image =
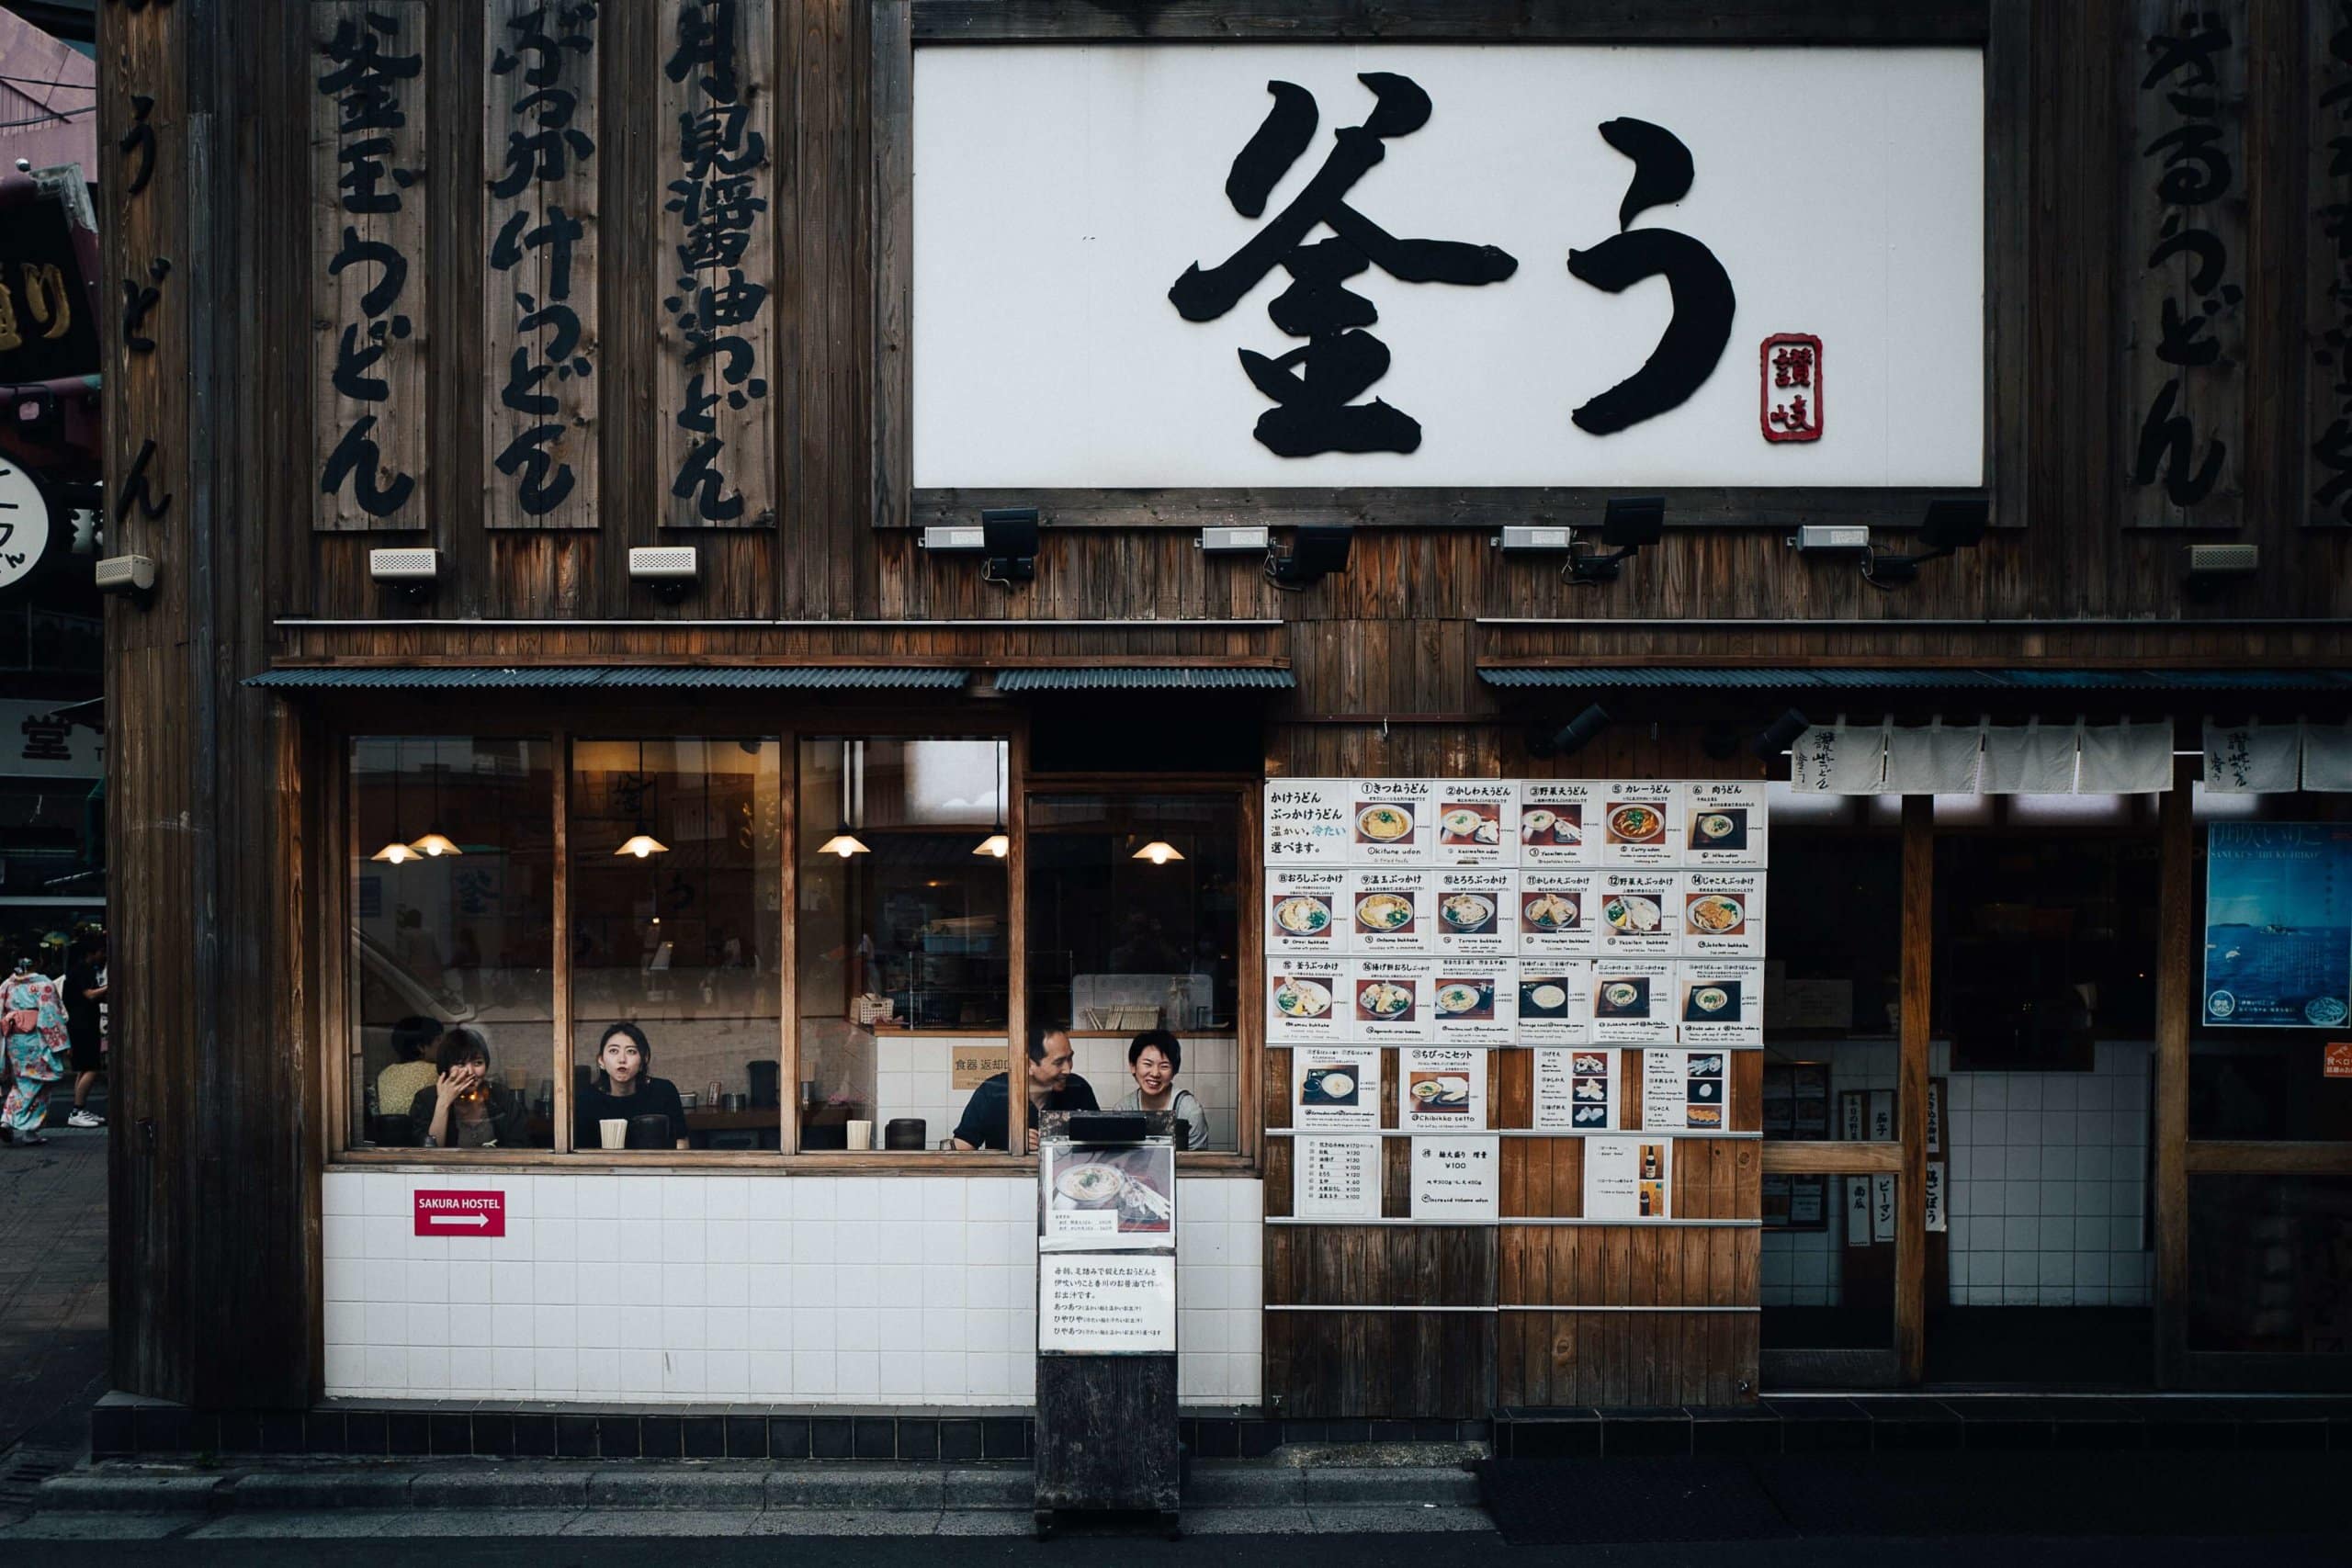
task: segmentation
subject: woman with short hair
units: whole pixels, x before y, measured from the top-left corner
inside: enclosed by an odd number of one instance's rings
[[[1136,1087],[1113,1109],[1120,1111],[1172,1111],[1183,1128],[1184,1147],[1196,1150],[1206,1146],[1209,1136],[1205,1112],[1191,1091],[1173,1087],[1182,1063],[1182,1043],[1170,1031],[1154,1028],[1136,1034],[1127,1052],[1128,1068]]]
[[[434,1084],[418,1091],[409,1107],[413,1124],[423,1129],[422,1147],[458,1149],[529,1146],[529,1111],[521,1096],[492,1080],[489,1047],[482,1034],[469,1026],[454,1026],[442,1034],[434,1051],[438,1071]]]

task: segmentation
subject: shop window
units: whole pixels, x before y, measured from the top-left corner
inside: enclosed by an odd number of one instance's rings
[[[1790,826],[1774,800],[1773,886],[1800,890],[1777,905],[1769,916],[1772,979],[1767,989],[1764,1135],[1774,1140],[1894,1141],[1895,1131],[1900,1007],[1901,841],[1898,833],[1846,822]],[[1792,1197],[1809,1211],[1815,1194],[1809,1189]]]
[[[776,1148],[781,1120],[781,744],[773,739],[582,739],[573,744],[568,824],[572,1005],[573,1148]]]
[[[347,759],[353,943],[349,984],[354,1013],[349,1051],[350,1138],[356,1145],[419,1146],[430,1138],[443,1149],[551,1147],[553,1089],[554,767],[551,743],[533,739],[408,736],[354,738]],[[451,1072],[444,1095],[435,1061]]]
[[[1894,1241],[1892,1224],[1873,1216],[1894,1209],[1894,1176],[1822,1174],[1764,1177],[1765,1227],[1759,1257],[1760,1348],[1766,1350],[1887,1350],[1894,1343]],[[1799,1201],[1793,1213],[1782,1212],[1781,1199],[1793,1190]],[[1809,1197],[1816,1191],[1822,1200],[1816,1206]]]
[[[1192,1148],[1230,1150],[1237,1146],[1239,1079],[1238,1030],[1241,801],[1237,792],[1179,795],[1039,794],[1028,798],[1026,840],[1028,1006],[1032,1021],[1067,1024],[1072,1033],[1077,1070],[1106,1109],[1151,1098],[1164,1107],[1181,1094]],[[1175,1043],[1138,1043],[1147,1031],[1164,1031]]]
[[[797,911],[797,1080],[801,1148],[936,1147],[950,1134],[978,1083],[1007,1067],[1010,941],[1006,816],[1007,744],[999,739],[808,738],[798,744]]]
[[[2352,1354],[2352,1176],[2194,1175],[2188,1181],[2188,1341],[2191,1351]]]

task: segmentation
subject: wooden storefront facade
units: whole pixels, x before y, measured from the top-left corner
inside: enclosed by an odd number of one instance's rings
[[[791,757],[812,738],[928,736],[1001,740],[1011,855],[1006,1040],[1026,1029],[1030,805],[1046,795],[1227,793],[1237,803],[1240,908],[1262,909],[1255,813],[1267,779],[1787,779],[1747,741],[1778,716],[2168,719],[2185,753],[2207,717],[2343,725],[2352,661],[2352,513],[2343,502],[2343,105],[2352,87],[2352,16],[2338,0],[2235,0],[2177,83],[2151,73],[2208,26],[2180,7],[2112,0],[1929,0],[1926,3],[1058,5],[1043,0],[735,0],[758,213],[742,261],[767,290],[740,323],[759,390],[707,412],[728,434],[734,515],[695,511],[693,295],[669,257],[681,80],[663,72],[692,0],[108,3],[100,44],[107,298],[136,300],[106,364],[109,552],[156,560],[153,594],[107,607],[114,931],[113,1317],[119,1388],[207,1407],[284,1407],[417,1382],[341,1378],[330,1366],[338,1179],[560,1179],[568,1151],[435,1159],[354,1134],[356,743],[372,736],[530,738],[571,777],[582,738],[743,736]],[[1981,483],[1487,485],[924,485],[918,458],[917,73],[927,53],[1268,44],[1409,49],[1958,51],[1981,59],[1982,176],[1950,196],[1982,207]],[[1917,793],[1877,807],[1896,871],[1888,1135],[1766,1139],[1760,1053],[1741,1054],[1724,1137],[1678,1139],[1676,1226],[1582,1224],[1579,1139],[1504,1135],[1497,1224],[1294,1224],[1289,1054],[1265,1040],[1261,914],[1240,918],[1229,1043],[1240,1111],[1222,1151],[1192,1156],[1191,1180],[1249,1190],[1252,1340],[1200,1398],[1300,1416],[1479,1417],[1498,1407],[1742,1404],[1774,1387],[1915,1385],[1929,1374],[1929,1286],[1952,1283],[1927,1223],[1939,816]],[[2191,1189],[2203,1177],[2341,1185],[2352,1171],[2344,1134],[2191,1135],[2201,833],[2186,761],[2179,785],[2125,813],[2157,876],[2148,1211],[2154,1386],[2340,1388],[2352,1356],[2216,1348],[2191,1334]],[[1764,1324],[1767,1178],[1895,1178],[1882,1337],[1773,1348]],[[807,1151],[633,1156],[647,1171],[775,1188],[852,1179],[1027,1179],[1017,1156]],[[1859,523],[1901,548],[1931,498],[1986,502],[1984,539],[1889,588],[1786,543],[1801,524]],[[1598,527],[1613,495],[1664,493],[1667,532],[1599,587],[1495,545],[1504,525]],[[1198,543],[1203,526],[1352,525],[1345,568],[1298,592]],[[1034,581],[1008,589],[922,536],[1001,506],[1042,513]],[[357,37],[418,68],[371,85],[402,106],[384,148],[356,152],[332,76]],[[774,852],[789,920],[805,857],[834,825],[786,785]],[[573,1033],[570,942],[552,942],[554,1120],[568,1132]],[[1497,1130],[1533,1133],[1528,1056],[1495,1052],[1485,1090]],[[1021,693],[1009,672],[1093,669],[1148,672],[1111,693]],[[694,583],[676,600],[630,575],[632,548],[695,548]],[[428,595],[370,578],[370,551],[438,550]],[[392,206],[353,207],[352,168],[375,159],[411,175]],[[957,671],[929,688],[829,690],[823,672]],[[1168,692],[1148,671],[1270,673],[1272,688]],[[2189,545],[2252,546],[2252,575],[2190,579]],[[782,1077],[796,1079],[794,942],[779,954]],[[509,136],[587,138],[511,183]],[[1597,698],[1614,723],[1566,756],[1545,739]],[[1741,319],[1716,376],[1746,381],[1749,344],[1791,322]],[[2176,185],[2221,168],[2182,248]],[[593,42],[509,55],[523,20]],[[516,104],[545,68],[571,120]],[[518,446],[517,377],[549,432]],[[577,221],[564,265],[527,232]],[[565,687],[558,671],[637,671],[637,682]],[[1808,692],[1816,675],[1862,671],[1885,682]],[[580,329],[541,357],[551,305]],[[377,438],[356,466],[339,459],[366,419]],[[645,671],[707,677],[666,693]],[[1984,671],[2042,677],[1981,691]]]

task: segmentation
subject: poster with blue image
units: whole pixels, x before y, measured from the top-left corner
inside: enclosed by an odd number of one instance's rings
[[[2203,1022],[2212,1026],[2328,1028],[2344,1025],[2352,991],[2352,824],[2213,824],[2209,836]]]

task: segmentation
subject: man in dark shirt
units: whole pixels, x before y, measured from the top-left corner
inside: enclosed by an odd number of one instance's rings
[[[1036,1152],[1038,1113],[1045,1110],[1091,1111],[1100,1109],[1091,1084],[1070,1071],[1075,1052],[1066,1030],[1057,1024],[1035,1029],[1028,1043],[1025,1073],[1031,1107],[1026,1141],[1027,1152]],[[973,1092],[954,1134],[956,1147],[963,1150],[1008,1148],[1010,1098],[1009,1074],[1001,1073],[985,1079]]]

